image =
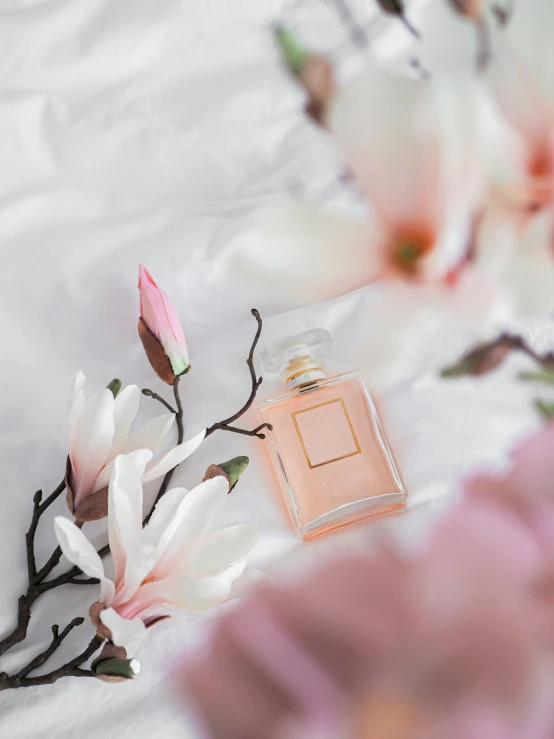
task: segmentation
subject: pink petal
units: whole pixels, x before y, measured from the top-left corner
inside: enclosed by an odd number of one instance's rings
[[[171,363],[173,371],[176,376],[181,374],[189,367],[187,347],[183,330],[174,308],[166,294],[160,290],[153,279],[144,266],[140,264],[139,271],[139,281],[141,316],[149,329],[160,341]]]

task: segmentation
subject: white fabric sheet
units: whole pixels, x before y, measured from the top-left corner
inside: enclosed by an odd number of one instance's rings
[[[255,305],[266,319],[262,342],[319,325],[332,330],[336,346],[332,370],[370,367],[372,349],[365,340],[365,327],[381,319],[374,310],[376,291],[370,287],[327,304],[290,312],[227,274],[228,257],[256,210],[287,188],[300,186],[316,194],[338,175],[336,156],[328,140],[301,116],[301,96],[280,68],[267,25],[295,4],[279,0],[5,0],[0,5],[0,234],[0,337],[2,349],[0,444],[0,633],[12,629],[18,597],[25,588],[24,534],[30,519],[33,492],[40,487],[49,492],[62,478],[66,451],[63,424],[65,393],[72,374],[81,367],[93,389],[116,377],[168,394],[150,370],[137,337],[137,265],[144,262],[174,302],[188,336],[193,370],[183,383],[187,436],[240,407],[250,388],[245,360],[256,325],[248,310]],[[420,536],[429,518],[455,493],[458,476],[480,464],[499,464],[513,440],[535,424],[527,391],[512,380],[515,361],[493,379],[440,383],[435,372],[467,345],[471,337],[440,321],[426,327],[424,351],[400,381],[382,385],[377,398],[410,493],[410,513],[389,523],[403,535]],[[110,739],[196,737],[191,721],[174,702],[169,675],[185,646],[196,644],[206,618],[181,617],[159,624],[139,650],[144,672],[132,683],[114,686],[88,679],[65,679],[51,686],[0,693],[0,736],[5,738]],[[174,482],[190,486],[198,482],[208,464],[247,452],[252,465],[230,499],[220,524],[255,521],[263,533],[251,564],[269,573],[288,563],[299,545],[278,498],[261,441],[217,433],[177,472]],[[0,668],[11,671],[47,645],[52,622],[63,625],[87,610],[94,590],[66,587],[42,598],[35,607],[28,641],[5,657]],[[326,3],[306,2],[297,7],[312,33],[331,46],[345,35]],[[73,632],[51,664],[61,664],[92,636],[89,622]],[[37,536],[38,561],[43,561],[55,545],[50,515],[46,517]],[[144,420],[162,410],[145,397],[140,404]],[[105,526],[99,523],[86,528],[103,544]],[[308,559],[323,545],[301,547]],[[356,535],[370,538],[376,527],[371,525]],[[66,514],[61,498],[51,513]],[[278,389],[266,384],[260,399]],[[244,423],[257,423],[255,410]],[[149,485],[150,501],[157,488]]]

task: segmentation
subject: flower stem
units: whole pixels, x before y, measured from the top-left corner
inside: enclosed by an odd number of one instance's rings
[[[177,411],[173,411],[175,414],[178,432],[178,437],[177,444],[182,444],[184,437],[183,409],[179,391],[179,386],[180,376],[177,376],[173,384],[174,395]],[[173,468],[167,472],[163,479],[152,508],[143,521],[143,525],[146,525],[149,521],[157,504],[168,488],[176,468]]]

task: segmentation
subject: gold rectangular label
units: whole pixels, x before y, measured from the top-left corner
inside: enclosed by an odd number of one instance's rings
[[[343,398],[339,397],[296,412],[292,414],[292,419],[302,447],[308,465],[312,469],[356,455],[361,453],[361,449]]]

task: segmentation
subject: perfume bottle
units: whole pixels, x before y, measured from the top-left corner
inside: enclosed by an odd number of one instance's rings
[[[279,374],[288,387],[289,393],[261,402],[260,409],[263,419],[273,427],[268,435],[273,465],[299,533],[306,540],[374,516],[404,508],[406,492],[396,463],[370,395],[356,372],[325,378],[323,358],[331,351],[331,336],[325,329],[314,329],[267,346],[260,354],[264,374]]]

